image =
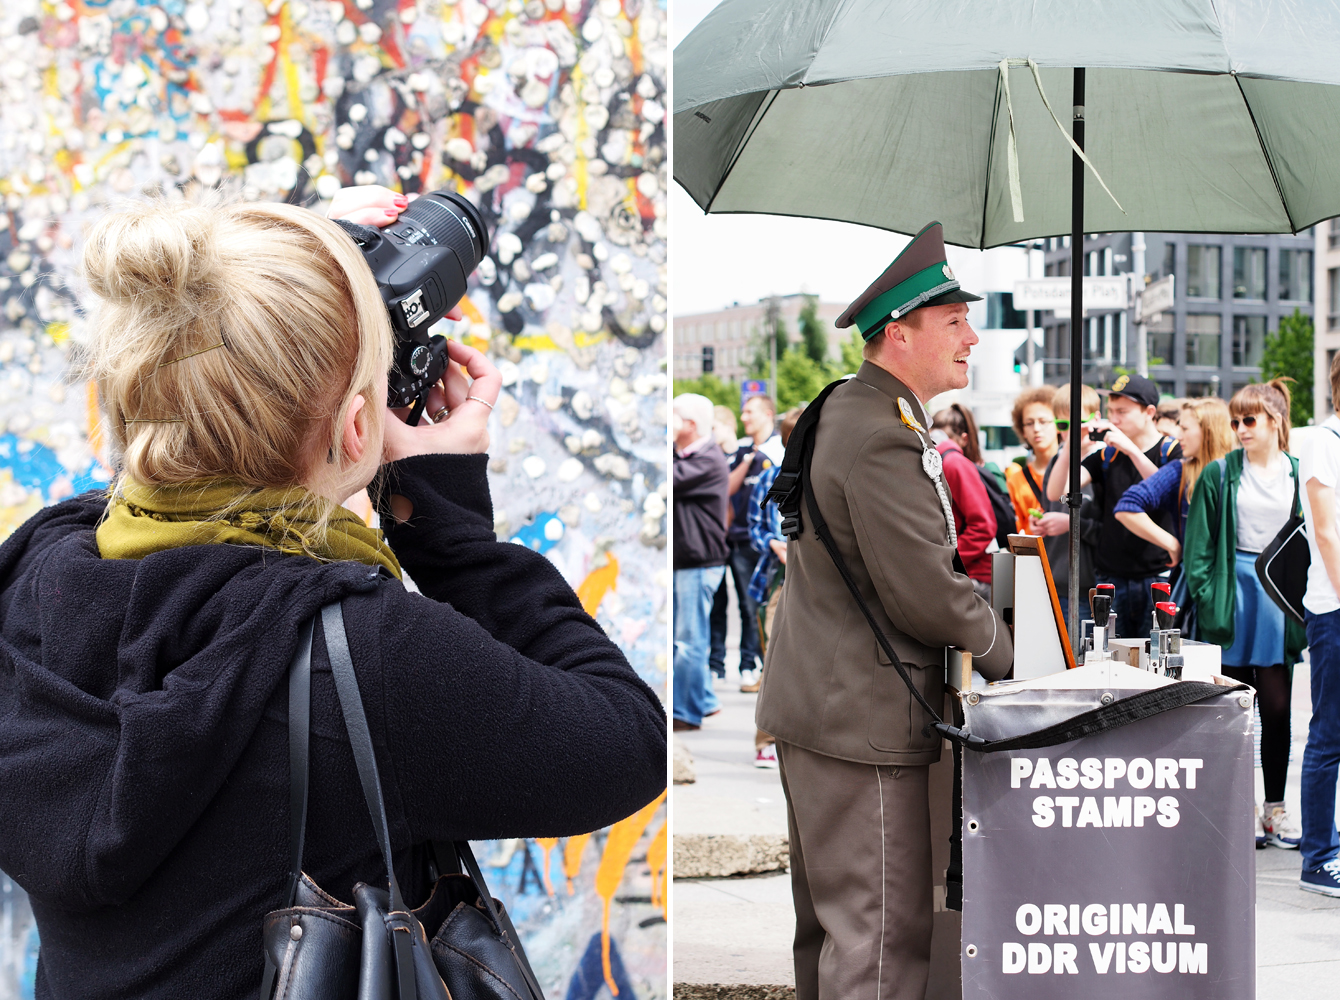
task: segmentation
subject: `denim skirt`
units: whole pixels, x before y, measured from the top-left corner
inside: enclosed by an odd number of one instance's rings
[[[1266,594],[1256,573],[1255,564],[1260,553],[1237,551],[1235,560],[1236,594],[1233,645],[1223,651],[1222,662],[1224,666],[1240,667],[1249,665],[1266,667],[1285,663],[1285,620],[1283,611]]]

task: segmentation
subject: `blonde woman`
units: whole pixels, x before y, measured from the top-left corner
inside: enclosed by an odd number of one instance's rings
[[[1116,505],[1114,513],[1119,522],[1134,534],[1163,548],[1169,553],[1169,566],[1178,566],[1182,555],[1182,540],[1190,501],[1198,478],[1206,466],[1227,454],[1234,444],[1228,405],[1220,399],[1211,397],[1183,402],[1177,421],[1183,457],[1170,462],[1147,479],[1128,488]],[[1158,514],[1171,523],[1173,530],[1166,529],[1154,520]]]
[[[1257,556],[1299,508],[1298,460],[1286,453],[1290,429],[1290,392],[1284,378],[1242,387],[1230,401],[1231,424],[1242,447],[1204,469],[1190,506],[1185,533],[1183,559],[1190,595],[1195,602],[1200,637],[1223,647],[1223,673],[1256,689],[1261,721],[1261,757],[1266,799],[1261,812],[1257,843],[1297,850],[1302,835],[1285,810],[1283,801],[1288,768],[1292,670],[1307,642],[1303,627],[1285,619],[1283,612],[1266,594],[1254,569]]]
[[[496,541],[486,472],[487,420],[502,380],[484,354],[453,342],[451,370],[427,405],[441,420],[410,427],[384,406],[393,339],[387,311],[358,248],[336,224],[294,205],[240,204],[209,208],[158,204],[106,216],[89,233],[82,268],[97,305],[88,362],[119,463],[113,490],[70,499],[35,514],[0,550],[0,866],[28,891],[41,936],[38,996],[236,999],[256,995],[262,979],[261,919],[286,904],[289,861],[289,772],[286,675],[304,625],[323,605],[340,600],[382,779],[397,874],[410,907],[422,904],[429,885],[424,843],[437,839],[555,836],[588,832],[632,813],[665,786],[665,712],[549,562],[525,547]],[[349,902],[354,884],[385,879],[322,642],[313,651],[311,790],[303,868],[325,889]],[[339,506],[381,472],[384,535]],[[354,199],[357,221],[389,223],[403,205],[381,189]],[[421,594],[401,583],[408,570]]]

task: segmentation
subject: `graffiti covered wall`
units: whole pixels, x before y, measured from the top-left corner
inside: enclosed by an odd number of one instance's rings
[[[665,188],[666,14],[663,0],[9,0],[0,7],[0,513],[0,538],[45,504],[106,483],[111,478],[93,392],[77,376],[84,316],[74,270],[85,225],[122,199],[232,185],[246,199],[289,200],[320,211],[341,185],[379,183],[411,195],[449,186],[478,202],[494,238],[462,304],[468,320],[450,333],[492,353],[506,384],[492,419],[491,475],[499,537],[531,546],[553,560],[641,675],[660,692],[666,687],[666,561]],[[559,841],[512,841],[477,846],[493,889],[512,912],[548,997],[587,1000],[598,993],[643,999],[667,996],[663,883],[667,840],[663,802],[607,830]],[[0,1000],[31,996],[38,942],[21,888],[0,874]]]

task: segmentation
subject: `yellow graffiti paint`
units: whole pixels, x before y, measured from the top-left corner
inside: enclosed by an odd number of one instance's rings
[[[594,617],[601,603],[608,592],[616,588],[619,569],[619,563],[613,553],[607,552],[603,555],[604,563],[596,565],[577,588],[576,592],[583,607],[590,616]]]
[[[668,919],[666,884],[665,883],[667,857],[668,823],[663,823],[648,848],[647,861],[651,871],[651,894],[652,904],[659,906]]]
[[[544,885],[547,893],[550,897],[556,895],[550,878],[550,866],[551,852],[558,843],[558,838],[536,838],[536,842],[543,851],[543,863],[542,872]]]
[[[574,895],[574,880],[580,872],[582,857],[586,844],[591,839],[591,834],[584,834],[568,838],[565,845],[563,863],[568,895]]]
[[[553,339],[543,334],[516,336],[513,341],[513,345],[521,350],[542,351],[556,351],[560,349]]]
[[[656,799],[631,816],[614,824],[610,829],[595,882],[596,893],[604,900],[602,931],[602,967],[607,986],[613,996],[619,996],[619,991],[612,974],[610,955],[609,916],[614,895],[622,881],[633,850],[657,810],[666,797],[664,790]]]
[[[53,341],[57,345],[65,343],[68,339],[71,327],[68,322],[53,322],[46,325],[45,332]]]

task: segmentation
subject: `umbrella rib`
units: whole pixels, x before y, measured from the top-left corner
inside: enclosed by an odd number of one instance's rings
[[[994,143],[999,113],[1002,88],[1000,77],[997,75],[997,86],[989,135],[985,175],[983,190],[982,218],[977,249],[984,249],[991,173],[993,165]]]
[[[1292,233],[1296,234],[1299,230],[1295,226],[1291,211],[1285,197],[1272,159],[1266,147],[1252,108],[1243,90],[1238,75],[1234,72],[1233,79],[1248,113],[1257,139],[1258,145],[1267,164],[1280,204],[1284,211]]]
[[[746,133],[742,138],[719,182],[707,203],[704,209],[704,214],[709,214],[716,198],[724,186],[752,136],[781,90],[773,90],[757,112]]]

